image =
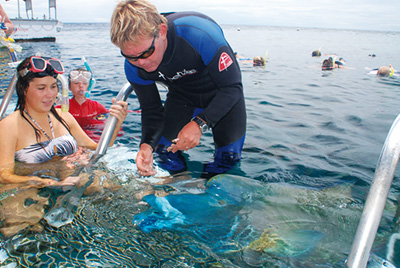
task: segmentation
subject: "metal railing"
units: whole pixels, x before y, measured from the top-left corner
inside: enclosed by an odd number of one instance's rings
[[[0,108],[0,120],[2,119],[6,111],[13,94],[15,90],[17,78],[17,73],[16,75],[15,73],[10,82],[6,92],[2,100],[2,102]]]
[[[368,194],[352,247],[350,254],[346,262],[346,267],[353,268],[366,268],[369,259],[370,253],[383,213],[399,158],[400,152],[400,115],[398,115],[390,129],[380,155],[371,187]]]
[[[109,145],[115,128],[117,123],[117,119],[115,117],[111,116],[110,116],[107,121],[99,141],[98,146],[95,153],[97,155],[104,155]],[[121,100],[126,101],[133,89],[129,82],[128,82],[121,88],[117,96],[116,95],[116,99],[115,103],[116,103]]]

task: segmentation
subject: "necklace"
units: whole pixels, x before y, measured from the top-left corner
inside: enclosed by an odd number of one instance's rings
[[[26,114],[31,120],[43,133],[49,140],[52,140],[48,134],[46,132],[32,117],[27,111],[26,108],[24,111]],[[52,123],[50,118],[49,113],[47,115],[50,126],[50,127],[52,134],[54,140],[54,133]]]

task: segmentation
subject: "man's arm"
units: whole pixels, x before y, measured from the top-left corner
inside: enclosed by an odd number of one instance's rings
[[[213,59],[208,65],[207,68],[211,77],[216,84],[218,90],[216,95],[208,106],[199,116],[201,118],[206,121],[208,126],[212,127],[229,112],[232,108],[240,99],[244,98],[243,93],[243,88],[241,80],[241,72],[238,64],[230,48],[225,45],[218,50]]]
[[[154,84],[143,86],[133,85],[136,94],[139,101],[141,110],[142,126],[142,131],[141,144],[145,143],[149,145],[153,148],[155,148],[161,136],[164,124],[164,110],[158,90],[154,82]]]

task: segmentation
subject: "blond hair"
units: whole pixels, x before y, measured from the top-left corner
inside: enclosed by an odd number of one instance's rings
[[[159,29],[161,23],[167,24],[166,18],[160,14],[152,3],[144,0],[127,0],[125,1],[121,1],[115,8],[111,18],[111,25],[110,34],[112,43],[119,47],[123,46],[125,43],[130,42],[135,44],[139,42],[141,38],[155,35]]]
[[[389,67],[385,66],[382,66],[378,69],[377,74],[379,76],[389,76],[391,72],[391,69]]]

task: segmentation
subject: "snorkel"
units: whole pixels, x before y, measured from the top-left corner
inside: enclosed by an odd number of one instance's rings
[[[84,56],[83,55],[81,59],[87,70],[91,72],[92,73],[92,77],[91,77],[87,91],[85,94],[86,99],[87,98],[90,98],[90,92],[92,88],[93,87],[95,82],[95,77],[94,79],[93,73],[91,69]]]
[[[394,73],[394,69],[390,63],[389,65],[390,71],[390,75],[388,76],[392,77]]]
[[[58,75],[57,78],[60,82],[62,86],[61,94],[59,103],[61,106],[61,111],[64,112],[68,112],[69,110],[69,92],[67,79],[63,76],[62,75]]]
[[[267,61],[268,54],[268,51],[267,49],[265,56],[263,64],[265,70],[265,66]]]

